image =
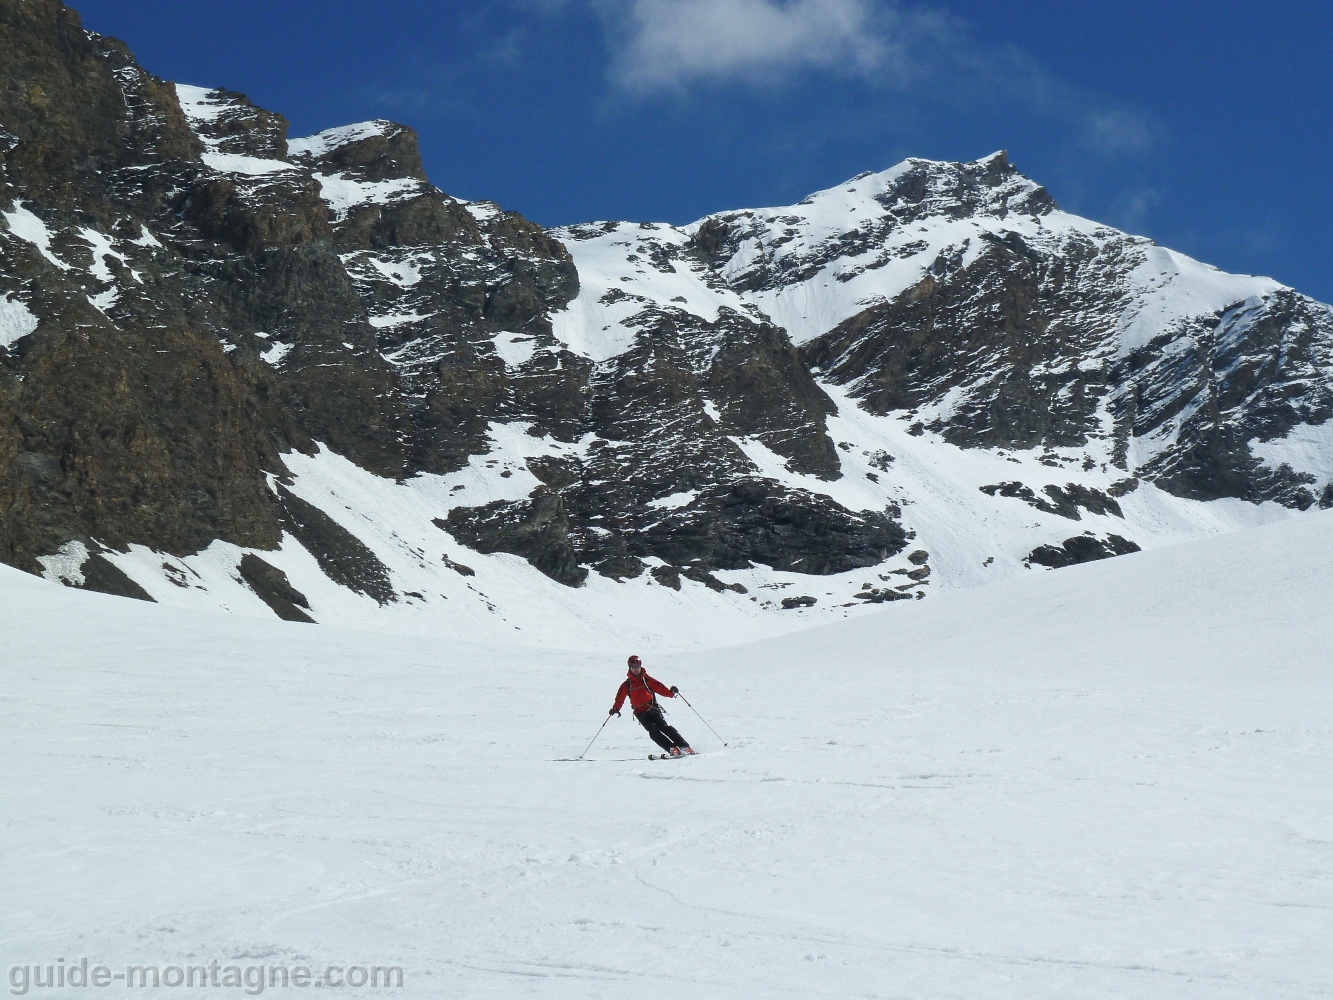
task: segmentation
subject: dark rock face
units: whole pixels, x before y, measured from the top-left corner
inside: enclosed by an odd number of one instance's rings
[[[237,566],[241,576],[256,594],[283,620],[310,623],[314,620],[306,613],[310,606],[305,596],[291,586],[285,573],[251,553],[246,553]]]
[[[80,568],[84,578],[83,588],[104,593],[152,602],[153,598],[101,554],[95,552],[84,562]]]
[[[398,600],[387,569],[368,547],[324,512],[280,486],[278,490],[281,502],[284,527],[314,556],[323,572],[335,583],[371,597],[382,605]]]
[[[911,589],[910,585],[906,589],[896,588],[872,588],[863,590],[855,595],[857,599],[868,603],[879,604],[893,601],[913,599],[913,595],[906,591]]]
[[[1150,245],[1121,233],[1098,239],[1078,233],[1038,243],[1013,232],[1003,238],[983,233],[977,251],[938,257],[922,280],[893,299],[860,312],[801,348],[807,362],[834,383],[848,386],[865,407],[876,413],[937,411],[919,426],[963,447],[1076,447],[1097,439],[1117,441],[1116,463],[1123,469],[1132,438],[1156,452],[1134,473],[1175,495],[1204,500],[1232,496],[1304,509],[1315,501],[1307,479],[1289,469],[1267,469],[1251,452],[1250,441],[1278,439],[1299,423],[1320,424],[1333,416],[1333,389],[1324,373],[1333,357],[1333,309],[1283,289],[1168,328],[1147,344],[1122,353],[1117,350],[1121,317],[1137,307],[1128,280],[1143,267]],[[955,397],[945,416],[938,413],[943,398]]]
[[[35,572],[35,557],[74,539],[119,549],[136,542],[182,556],[220,539],[261,549],[276,547],[283,522],[296,520],[330,559],[353,548],[276,500],[264,473],[284,473],[280,453],[320,441],[374,473],[397,477],[421,468],[454,468],[479,449],[475,388],[486,367],[467,356],[470,342],[508,324],[527,324],[574,293],[578,282],[565,249],[519,216],[500,213],[483,227],[458,203],[425,184],[412,131],[395,125],[317,157],[307,152],[287,163],[286,120],[229,91],[198,92],[183,105],[175,88],[140,69],[122,43],[83,32],[75,14],[56,0],[0,0],[0,54],[9,84],[0,93],[0,296],[21,303],[37,320],[36,329],[0,351],[0,559]],[[395,366],[380,353],[381,338],[401,349],[412,337],[369,322],[375,287],[357,279],[364,254],[407,240],[431,244],[421,283],[448,308],[432,329],[451,340],[429,364]],[[339,215],[320,194],[329,177],[357,182],[413,181],[401,201]],[[386,574],[344,568],[343,576],[380,600],[391,599]],[[134,585],[97,572],[88,584],[121,593]],[[501,384],[497,397],[539,397],[550,388],[531,384],[516,394]]]
[[[735,439],[754,440],[785,460],[788,471],[830,481],[841,477],[841,462],[826,429],[826,418],[837,409],[813,379],[784,333],[750,307],[720,305],[713,320],[671,300],[646,297],[632,285],[600,291],[597,305],[619,308],[618,327],[632,331],[623,349],[580,370],[539,336],[533,336],[525,370],[543,364],[584,378],[566,408],[526,417],[560,441],[594,437],[578,457],[530,459],[529,468],[547,487],[560,493],[569,524],[569,541],[579,562],[617,580],[641,575],[650,556],[670,563],[652,573],[656,581],[676,589],[683,575],[716,590],[727,588],[710,575],[712,569],[741,569],[758,563],[824,574],[882,558],[867,553],[897,552],[903,534],[890,515],[862,517],[831,503],[757,478],[755,467]],[[626,263],[632,273],[691,274],[705,287],[726,288],[675,229],[609,223],[557,231],[573,245],[598,239],[629,248]],[[664,511],[653,506],[659,499],[689,495],[691,501]],[[493,530],[494,543],[503,547],[502,534]],[[778,519],[767,526],[758,523],[771,515]]]
[[[706,490],[689,505],[662,515],[646,509],[619,523],[617,533],[596,525],[614,523],[601,515],[592,515],[593,528],[575,527],[559,494],[539,489],[527,502],[496,502],[480,508],[455,507],[440,525],[468,546],[484,553],[500,551],[521,555],[556,581],[577,586],[587,575],[582,563],[616,578],[635,578],[644,571],[644,560],[652,556],[669,564],[652,569],[655,581],[677,590],[682,575],[717,590],[745,588],[721,584],[709,571],[748,569],[759,563],[778,570],[825,575],[875,565],[902,550],[906,533],[891,515],[848,511],[829,500],[782,487],[770,481],[743,481]]]
[[[527,501],[516,503],[499,501],[480,508],[454,508],[445,522],[436,522],[471,548],[483,553],[506,552],[523,556],[535,567],[554,579],[569,586],[579,586],[589,571],[578,564],[576,553],[569,536],[569,521],[559,494],[539,490]]]
[[[460,575],[466,577],[471,577],[476,575],[475,570],[468,566],[451,560],[446,554],[443,558],[445,565]],[[445,525],[437,519],[436,522],[437,526],[445,527]]]
[[[754,468],[727,435],[749,436],[787,459],[792,470],[832,480],[842,474],[823,420],[835,410],[782,331],[752,312],[724,308],[713,322],[666,303],[643,301],[633,348],[601,365],[567,349],[553,334],[550,316],[578,295],[579,277],[563,244],[514,213],[451,199],[428,185],[410,128],[373,121],[289,143],[284,119],[229,91],[175,88],[141,70],[120,43],[83,33],[75,15],[55,0],[0,0],[3,54],[14,81],[0,108],[9,143],[5,194],[53,234],[50,258],[15,228],[0,243],[0,292],[17,296],[41,322],[1,356],[0,415],[5,415],[4,558],[25,568],[72,538],[121,548],[136,542],[183,556],[218,538],[258,549],[274,548],[284,527],[311,549],[330,578],[383,602],[394,599],[387,572],[360,542],[287,490],[274,497],[264,475],[284,473],[281,453],[321,443],[383,477],[454,471],[488,449],[491,423],[529,421],[534,433],[571,443],[591,433],[597,439],[582,457],[532,466],[547,486],[526,500],[449,514],[450,530],[483,552],[514,551],[563,583],[578,585],[591,567],[622,580],[642,573],[646,556],[659,555],[713,587],[712,569],[767,561],[816,573],[868,564],[901,547],[901,532],[887,515],[866,517],[753,480]],[[701,266],[696,249],[658,241],[646,253],[658,270]],[[659,519],[641,505],[665,494],[712,490],[687,510]]]
[[[692,562],[716,569],[745,569],[758,562],[779,570],[825,575],[877,564],[903,549],[906,539],[901,525],[888,514],[848,511],[829,500],[761,481],[743,482],[706,491],[697,500],[631,537],[636,556],[654,555],[676,566]]]
[[[1136,477],[1131,477],[1126,479],[1118,481],[1110,486],[1106,491],[1109,496],[1117,498],[1123,497],[1131,493],[1139,487],[1141,481]]]
[[[1123,555],[1141,550],[1139,545],[1117,534],[1108,534],[1104,540],[1088,534],[1067,538],[1062,546],[1044,545],[1033,550],[1027,557],[1028,562],[1052,568],[1056,568]]]
[[[81,27],[77,14],[55,0],[9,0],[0,7],[0,50],[3,54],[7,85],[0,94],[0,126],[5,132],[4,177],[0,184],[0,196],[7,200],[18,193],[37,202],[60,204],[107,221],[105,194],[108,174],[149,159],[157,162],[196,157],[201,147],[188,128],[169,86],[138,71],[124,46],[113,39],[90,38]]]
[[[1022,178],[1002,154],[969,165],[909,161],[881,175],[864,175],[788,209],[722,213],[697,225],[693,241],[732,287],[778,307],[800,330],[801,356],[827,381],[846,388],[870,412],[902,415],[916,436],[932,431],[958,447],[1074,449],[1095,442],[1113,445],[1112,463],[1126,470],[1133,450],[1136,476],[1184,498],[1273,500],[1301,510],[1315,502],[1314,477],[1258,460],[1252,444],[1281,438],[1296,425],[1325,423],[1332,413],[1333,310],[1267,280],[1226,276],[1135,237],[1059,214],[1045,191]],[[829,330],[809,327],[804,302],[831,297],[818,308],[844,316]],[[896,267],[914,280],[870,282],[868,276]],[[1217,283],[1234,288],[1232,301],[1199,290]],[[836,302],[839,282],[869,290]],[[852,220],[838,233],[836,215]]]
[[[1326,375],[1333,358],[1333,309],[1284,289],[1262,300],[1241,302],[1189,328],[1183,336],[1158,338],[1120,363],[1125,385],[1114,399],[1117,417],[1129,435],[1141,438],[1172,433],[1177,444],[1156,456],[1137,474],[1178,495],[1205,500],[1228,496],[1254,501],[1272,500],[1303,511],[1315,503],[1311,477],[1286,467],[1266,468],[1251,452],[1250,441],[1279,439],[1298,424],[1321,424],[1333,417],[1333,388]]]
[[[469,455],[489,451],[486,433],[489,421],[535,420],[563,440],[572,440],[586,416],[586,384],[590,365],[564,349],[552,338],[548,311],[562,307],[578,292],[578,276],[565,247],[520,216],[488,205],[466,207],[424,184],[414,132],[390,123],[371,123],[387,132],[303,157],[325,181],[345,186],[403,185],[389,204],[367,203],[332,212],[334,238],[347,272],[376,332],[376,349],[391,365],[412,425],[406,470],[444,473],[465,466]],[[533,348],[534,357],[529,364],[507,366],[494,343],[498,335]]]
[[[1112,485],[1073,482],[1034,488],[1012,481],[979,486],[987,495],[1018,498],[1040,512],[1080,520],[1087,514],[1124,516],[1119,501],[1145,481],[1181,497],[1200,500],[1234,497],[1304,509],[1328,496],[1329,487],[1316,473],[1261,459],[1264,445],[1301,426],[1330,420],[1333,310],[1267,280],[1224,275],[1138,238],[1060,214],[1044,190],[1022,178],[1003,155],[968,165],[907,161],[883,174],[864,175],[789,208],[718,214],[694,226],[693,242],[720,278],[788,324],[804,358],[824,383],[840,386],[870,412],[902,419],[913,438],[931,433],[962,448],[1043,450],[1042,465],[1086,472],[1117,467],[1131,474]],[[864,476],[873,483],[893,482],[878,469]],[[1079,460],[1054,451],[1083,449]]]
[[[727,282],[736,289],[750,292],[776,289],[814,276],[835,259],[875,254],[870,260],[857,264],[861,272],[883,268],[904,255],[901,248],[886,246],[888,236],[929,218],[960,218],[979,213],[1004,218],[1011,214],[1041,216],[1057,208],[1045,189],[1029,184],[1001,153],[980,162],[951,165],[956,168],[943,177],[930,161],[912,161],[876,199],[884,209],[881,219],[822,242],[806,253],[778,258],[761,254],[740,268],[729,269],[748,240],[770,241],[767,222],[751,211],[724,213],[704,219],[694,235],[693,244],[716,271],[728,271]],[[849,183],[872,177],[864,173]],[[809,199],[794,208],[810,205]]]
[[[1124,517],[1119,504],[1107,493],[1075,483],[1069,483],[1063,488],[1053,485],[1045,486],[1043,491],[1049,500],[1037,496],[1031,488],[1018,481],[979,487],[980,491],[991,496],[1001,496],[1019,499],[1038,510],[1075,520],[1081,520],[1080,507],[1092,514]]]
[[[1098,343],[1097,333],[1074,325],[1073,293],[1057,290],[1055,300],[1041,292],[1044,283],[1072,281],[1064,271],[1077,264],[1076,255],[1050,262],[1035,261],[1028,247],[1015,240],[993,242],[967,267],[959,261],[939,260],[935,271],[896,300],[859,313],[802,350],[807,362],[839,385],[859,380],[857,394],[874,413],[916,409],[955,387],[972,386],[968,401],[948,419],[925,424],[951,443],[969,447],[1068,445],[1083,442],[1100,395],[1098,379],[1090,385],[1081,374],[1047,373],[1053,357],[1085,357]]]
[[[629,313],[618,324],[636,331],[633,347],[605,363],[611,369],[594,377],[593,394],[606,385],[612,394],[600,408],[594,401],[593,417],[596,422],[613,421],[612,432],[625,424],[625,411],[633,409],[636,423],[663,422],[665,404],[688,406],[696,412],[701,431],[753,437],[786,459],[790,470],[829,480],[840,478],[840,464],[824,420],[837,409],[817,384],[784,332],[751,306],[720,307],[715,322],[685,308],[613,287],[602,298],[603,303],[625,303]],[[617,237],[613,245],[633,247],[626,265],[667,273],[690,272],[706,285],[725,289],[722,279],[710,271],[695,247],[648,224],[607,223],[601,226],[577,226],[558,231],[569,241],[580,242],[610,235]],[[703,416],[703,400],[711,401],[718,410],[716,418]],[[642,403],[656,403],[658,410],[639,413]]]

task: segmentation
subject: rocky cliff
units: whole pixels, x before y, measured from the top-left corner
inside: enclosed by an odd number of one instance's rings
[[[380,122],[288,147],[285,120],[236,94],[169,85],[140,68],[121,43],[82,31],[76,15],[55,0],[7,0],[0,4],[0,55],[8,77],[0,108],[4,149],[0,243],[0,363],[3,367],[3,556],[10,564],[37,571],[37,557],[75,541],[95,552],[138,543],[182,556],[219,539],[263,549],[277,548],[288,513],[265,477],[285,474],[281,454],[322,442],[375,474],[393,477],[457,465],[477,446],[478,421],[497,411],[476,398],[487,385],[484,365],[470,365],[469,344],[502,326],[531,324],[575,294],[577,277],[565,249],[518,215],[489,211],[482,219],[426,183],[412,131]],[[455,352],[422,369],[389,360],[401,333],[373,319],[378,290],[362,278],[377,247],[424,246],[414,273],[422,288],[448,304],[428,333]]]

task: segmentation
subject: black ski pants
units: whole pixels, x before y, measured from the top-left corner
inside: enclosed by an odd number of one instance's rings
[[[635,713],[635,717],[644,728],[652,740],[665,751],[675,747],[685,748],[689,746],[674,727],[667,723],[660,705],[655,704],[643,712]]]

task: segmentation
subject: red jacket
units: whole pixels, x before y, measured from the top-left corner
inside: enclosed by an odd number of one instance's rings
[[[636,677],[631,670],[620,687],[612,711],[618,713],[628,695],[632,710],[637,714],[646,711],[654,704],[653,692],[666,697],[674,697],[671,690],[645,672]]]

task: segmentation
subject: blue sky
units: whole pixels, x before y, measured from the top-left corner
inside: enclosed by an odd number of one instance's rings
[[[1126,2],[807,0],[264,0],[74,0],[88,28],[125,39],[148,69],[171,80],[235,89],[292,120],[292,136],[377,116],[415,126],[432,181],[459,198],[490,198],[545,225],[606,218],[684,222],[723,209],[792,203],[809,192],[911,156],[967,161],[1004,147],[1023,172],[1047,186],[1063,208],[1140,233],[1231,271],[1268,274],[1326,301],[1333,301],[1333,78],[1333,13],[1322,3]]]

